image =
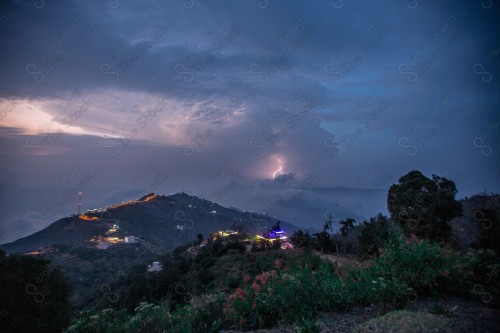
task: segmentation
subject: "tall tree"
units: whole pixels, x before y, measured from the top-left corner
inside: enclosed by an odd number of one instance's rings
[[[360,256],[370,255],[374,254],[378,256],[380,254],[379,249],[383,246],[384,242],[388,240],[390,231],[388,221],[386,217],[380,213],[375,217],[371,217],[369,222],[364,221],[360,228],[360,231],[357,238],[359,243],[358,251]]]
[[[271,231],[281,231],[281,222],[279,219],[273,226],[271,229]]]
[[[355,220],[351,218],[347,218],[346,220],[341,220],[340,223],[341,227],[340,228],[341,233],[343,237],[347,237],[349,233],[349,231],[353,229],[356,222]]]
[[[329,252],[333,252],[334,248],[332,241],[332,239],[329,234],[325,231],[321,231],[321,232],[314,234],[315,238],[316,248],[317,250],[321,250],[321,253]]]
[[[339,251],[338,247],[338,243],[333,231],[333,225],[334,219],[333,221],[333,216],[332,212],[328,212],[327,216],[325,216],[324,228],[323,232],[327,233],[329,228],[330,232],[330,237],[333,239],[335,247],[335,252],[338,253]]]
[[[354,229],[354,225],[356,222],[355,220],[351,218],[347,218],[346,220],[341,220],[340,222],[341,228],[340,226],[340,231],[344,241],[344,246],[343,244],[344,249],[344,253],[347,254],[348,250],[348,239],[349,231],[353,229]]]
[[[405,235],[415,234],[417,237],[424,238],[434,241],[449,240],[451,233],[451,228],[447,223],[454,217],[462,215],[462,205],[454,199],[457,192],[456,186],[454,182],[443,177],[433,175],[431,180],[418,171],[411,171],[399,179],[399,183],[391,186],[389,190],[387,202],[389,211],[393,220],[400,224]]]
[[[295,247],[301,248],[306,247],[304,248],[309,248],[313,247],[314,243],[314,239],[313,238],[309,233],[308,231],[303,232],[305,231],[298,229],[300,230],[296,230],[290,237],[290,240]]]

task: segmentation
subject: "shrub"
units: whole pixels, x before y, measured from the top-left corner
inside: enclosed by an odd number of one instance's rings
[[[500,303],[500,260],[493,250],[472,250],[465,256],[461,267],[459,267],[462,274],[463,280],[461,283],[460,288],[470,293],[472,297],[481,301],[491,306],[498,306]]]
[[[383,277],[388,280],[397,280],[420,294],[428,294],[439,293],[456,294],[462,296],[471,296],[491,305],[498,304],[500,297],[500,262],[493,251],[477,250],[471,250],[465,256],[448,246],[442,247],[437,244],[424,240],[411,239],[405,242],[394,236],[386,245],[380,258],[375,258],[370,268],[374,274]],[[410,291],[409,296],[414,298],[415,294]]]
[[[178,307],[173,311],[169,312],[170,305],[165,302],[155,305],[150,303],[144,302],[137,307],[132,315],[128,315],[125,310],[120,310],[106,309],[101,311],[93,310],[85,312],[80,319],[67,329],[65,333],[92,333],[105,332],[109,333],[134,332],[165,332],[180,333],[201,332],[206,333],[217,332],[220,330],[222,322],[222,312],[224,301],[224,297],[220,295],[206,296],[198,300],[198,304],[191,304],[190,306]]]
[[[389,305],[401,306],[408,301],[409,296],[414,295],[413,289],[403,282],[398,279],[391,276],[381,276],[378,271],[372,267],[356,269],[351,270],[343,280],[342,291],[342,304],[347,307],[357,305],[382,304],[385,312]]]
[[[214,295],[205,295],[193,302],[190,308],[192,328],[194,332],[213,333],[219,332],[221,330],[223,322],[223,310],[225,303],[226,295],[222,293]]]
[[[128,316],[125,310],[117,310],[107,309],[100,311],[94,310],[85,311],[77,321],[70,326],[65,332],[68,333],[80,333],[87,332],[91,333],[96,332],[114,332],[125,331],[127,326]]]
[[[341,285],[339,279],[331,270],[329,264],[325,263],[321,266],[319,271],[314,271],[308,268],[297,268],[292,271],[282,265],[279,259],[275,261],[275,269],[258,275],[253,279],[248,276],[244,277],[242,288],[238,288],[235,292],[228,296],[224,311],[225,319],[228,326],[240,329],[263,328],[271,327],[280,324],[295,324],[314,319],[319,310],[328,310],[336,307],[335,303],[340,301],[339,297]]]
[[[426,240],[418,240],[415,238],[406,242],[400,239],[393,237],[390,241],[386,242],[383,253],[379,258],[375,258],[371,267],[374,271],[374,273],[389,280],[397,280],[405,284],[409,287],[421,293],[430,293],[437,290],[439,278],[446,278],[449,274],[458,258],[458,254],[451,250],[446,248],[441,248],[438,244],[430,242]]]
[[[142,302],[135,310],[135,314],[129,319],[127,331],[154,332],[158,332],[169,326],[171,323],[171,319],[169,315],[169,308],[167,304],[163,303],[159,305],[155,305],[147,302]]]
[[[233,276],[232,276],[228,278],[228,283],[227,281],[228,288],[232,289],[233,290],[237,288],[239,286],[240,282],[241,279],[237,277]]]
[[[320,333],[320,329],[316,324],[316,323],[310,320],[307,320],[297,327],[297,332],[300,333]]]

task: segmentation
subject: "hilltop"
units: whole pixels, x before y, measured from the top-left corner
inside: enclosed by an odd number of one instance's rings
[[[235,208],[226,208],[212,202],[180,192],[169,196],[159,195],[152,193],[135,200],[120,203],[107,207],[89,210],[81,214],[68,217],[56,221],[43,230],[13,242],[1,245],[0,248],[9,253],[21,253],[50,260],[52,267],[59,267],[67,278],[72,289],[71,301],[74,306],[81,308],[93,303],[107,293],[108,286],[114,283],[123,275],[139,266],[145,266],[171,252],[176,248],[196,241],[200,234],[206,239],[211,232],[231,229],[254,234],[262,234],[278,221],[263,214],[242,211]],[[291,233],[298,228],[288,223],[282,221],[281,226]]]
[[[236,229],[252,234],[261,234],[277,222],[277,220],[264,214],[253,212],[242,211],[234,208],[226,208],[207,200],[181,192],[176,194],[167,196],[151,193],[136,200],[120,203],[103,208],[89,210],[82,214],[63,218],[53,223],[45,229],[10,243],[2,244],[0,248],[9,253],[19,253],[35,251],[57,245],[74,245],[80,247],[95,247],[99,243],[106,242],[112,245],[118,242],[125,242],[125,237],[133,237],[132,239],[152,249],[152,252],[166,252],[196,239],[198,234],[206,235],[217,230]],[[298,229],[295,225],[282,221],[282,227],[290,233]]]

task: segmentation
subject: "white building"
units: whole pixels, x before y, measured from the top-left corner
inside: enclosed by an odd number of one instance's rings
[[[136,243],[137,241],[136,237],[134,236],[126,236],[125,239],[125,243]]]
[[[149,272],[157,272],[162,270],[162,265],[158,262],[153,262],[153,264],[152,265],[148,265],[147,270]]]

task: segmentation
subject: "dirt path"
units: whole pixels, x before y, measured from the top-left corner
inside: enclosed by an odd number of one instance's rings
[[[340,333],[355,332],[359,333],[390,332],[398,333],[409,332],[427,332],[458,333],[462,332],[493,333],[500,332],[500,309],[489,308],[483,303],[476,301],[445,297],[420,299],[407,305],[404,310],[393,310],[383,315],[381,306],[355,307],[343,312],[323,313],[317,321],[321,333]],[[296,327],[282,327],[284,328],[265,329],[250,331],[257,333],[297,333]],[[234,331],[223,331],[227,333]]]
[[[434,298],[420,299],[407,305],[403,311],[394,309],[386,314],[382,313],[381,307],[377,306],[354,308],[344,312],[332,313],[325,313],[320,320],[321,333],[354,332],[362,333],[373,332],[444,332],[448,333],[463,332],[500,332],[500,309],[490,309],[484,303],[456,298],[448,298],[440,297]]]

